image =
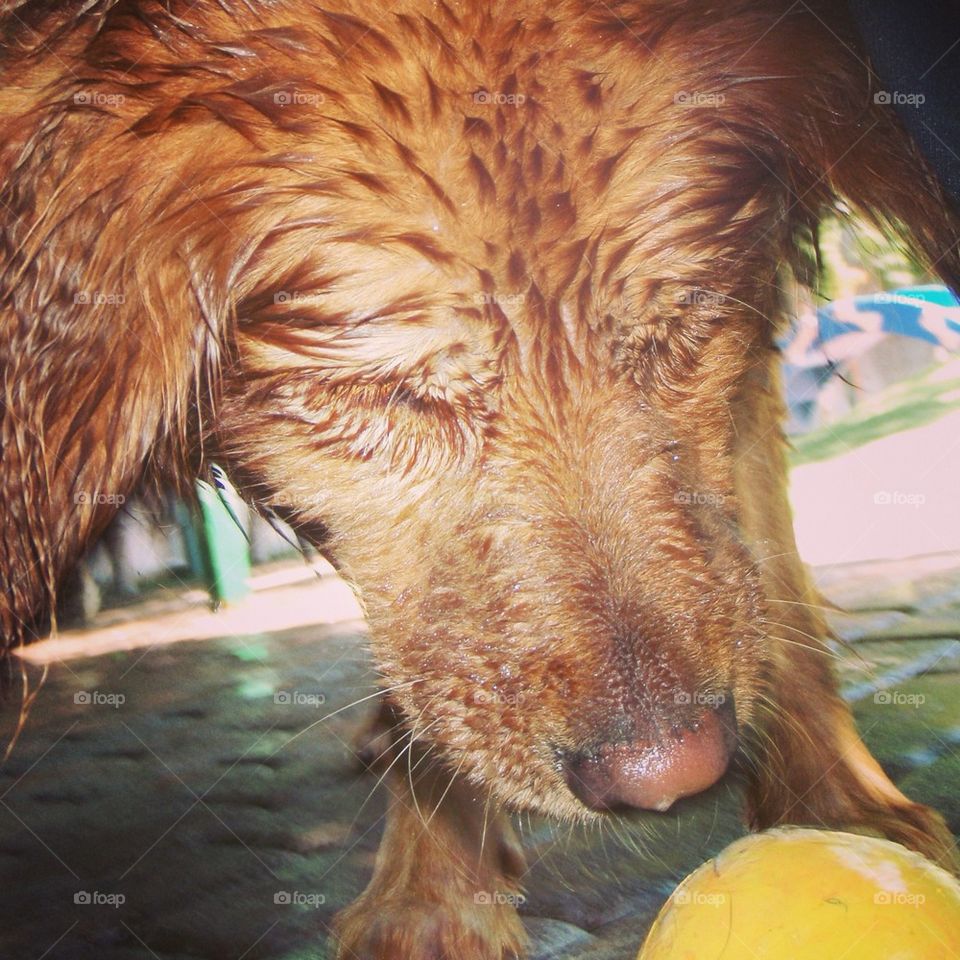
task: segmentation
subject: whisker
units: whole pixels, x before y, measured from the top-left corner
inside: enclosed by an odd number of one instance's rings
[[[818,604],[809,602],[779,598],[766,597],[764,602],[771,603],[785,604],[809,608],[814,610],[838,613],[849,616],[854,615],[849,611],[843,609],[843,608],[828,604]]]
[[[292,736],[279,747],[271,756],[274,756],[301,736],[317,726],[324,723],[351,708],[391,692],[409,687],[421,681],[417,679],[406,681],[387,688],[381,688],[368,695],[353,701],[335,710],[323,717],[313,722]]]
[[[451,776],[448,784],[437,803],[433,812],[425,825],[428,827],[439,810],[449,792],[453,786],[461,770],[466,759],[466,755],[464,754],[457,768]]]

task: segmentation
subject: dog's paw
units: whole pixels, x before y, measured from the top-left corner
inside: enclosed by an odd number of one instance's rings
[[[518,915],[511,903],[489,902],[491,898],[481,895],[469,904],[432,903],[411,899],[398,899],[387,902],[360,900],[339,913],[336,922],[337,960],[519,960],[526,955],[526,937]]]

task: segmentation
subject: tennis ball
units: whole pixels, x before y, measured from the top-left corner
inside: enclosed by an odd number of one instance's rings
[[[639,955],[639,960],[846,960],[942,960],[960,956],[960,883],[943,869],[897,843],[854,834],[788,827],[744,837],[692,873],[679,885],[660,912]]]

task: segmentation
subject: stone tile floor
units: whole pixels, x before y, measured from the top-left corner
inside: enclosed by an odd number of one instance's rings
[[[331,955],[326,940],[332,915],[365,886],[380,833],[383,799],[373,777],[354,770],[349,742],[370,701],[335,712],[370,693],[372,680],[358,624],[345,621],[108,652],[53,663],[16,749],[0,773],[0,960],[321,960]],[[957,834],[960,826],[960,554],[820,569],[817,574],[827,596],[851,612],[831,615],[840,636],[841,676],[869,745],[908,793],[941,809]],[[603,831],[565,828],[524,817],[519,822],[531,865],[524,913],[538,960],[632,960],[659,905],[683,875],[741,833],[735,784],[722,784],[673,813],[612,820]],[[304,586],[271,590],[269,602],[281,609]],[[150,629],[130,615],[125,618],[127,632],[151,640]]]

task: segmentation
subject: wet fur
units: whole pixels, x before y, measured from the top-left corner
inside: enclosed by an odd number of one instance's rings
[[[790,277],[812,278],[816,222],[841,199],[898,233],[950,283],[960,282],[957,216],[889,108],[874,104],[875,84],[838,5],[759,0],[549,4],[343,3],[93,2],[6,4],[0,96],[3,519],[0,525],[0,627],[9,646],[29,638],[55,599],[58,580],[114,510],[89,501],[127,493],[145,477],[188,478],[206,455],[227,463],[251,497],[309,530],[363,595],[371,623],[374,654],[401,715],[397,750],[417,739],[433,747],[417,784],[394,783],[390,824],[371,887],[340,921],[343,957],[498,959],[522,948],[523,936],[512,908],[477,910],[473,891],[517,888],[524,869],[502,809],[520,806],[574,819],[590,816],[564,785],[555,757],[614,734],[692,722],[681,696],[733,693],[744,744],[750,822],[866,825],[951,863],[951,841],[938,816],[905,800],[858,740],[820,647],[827,632],[795,551],[788,510],[775,346]],[[478,783],[492,796],[481,821],[470,810]],[[411,810],[437,807],[430,840]]]

